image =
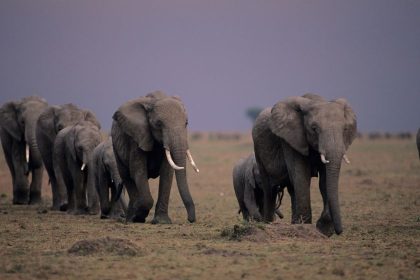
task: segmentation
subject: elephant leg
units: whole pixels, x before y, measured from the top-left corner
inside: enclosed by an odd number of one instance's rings
[[[167,161],[165,160],[161,163],[160,173],[159,190],[157,203],[155,209],[155,213],[154,217],[152,221],[153,224],[168,224],[173,223],[169,217],[168,212],[168,207],[171,189],[173,179],[174,171]]]
[[[66,174],[66,175],[64,178],[64,182],[66,187],[68,200],[67,208],[66,212],[70,214],[74,213],[76,207],[75,203],[74,194],[74,186],[72,177],[70,174]]]
[[[289,183],[287,187],[288,192],[290,196],[291,202],[291,208],[292,214],[291,221],[293,224],[293,221],[297,220],[296,209],[296,207],[295,194],[293,185]]]
[[[101,211],[101,219],[108,219],[111,211],[111,206],[109,200],[109,188],[107,180],[103,179],[105,178],[105,174],[102,173],[97,176],[96,175],[95,186],[98,193]]]
[[[251,218],[257,221],[262,221],[262,218],[257,205],[256,203],[256,199],[254,189],[248,186],[245,186],[244,197],[244,202],[247,209],[249,213],[250,218]]]
[[[43,156],[44,165],[48,175],[51,186],[52,197],[52,201],[53,205],[52,204],[51,210],[56,211],[60,210],[61,211],[66,211],[69,206],[69,202],[66,200],[71,200],[68,197],[68,193],[67,189],[66,184],[63,178],[62,179],[61,171],[56,168],[59,163],[53,164],[53,152],[48,150]],[[56,174],[55,170],[57,170]]]
[[[265,222],[273,222],[274,220],[276,194],[272,187],[271,188],[267,174],[263,168],[260,168],[260,174],[263,192],[263,217]]]
[[[135,184],[139,194],[138,198],[134,202],[135,214],[133,218],[133,222],[137,222],[144,223],[150,211],[153,206],[154,201],[151,194],[147,177],[145,173],[141,172],[135,175]]]
[[[5,159],[10,171],[12,178],[12,188],[14,187],[16,178],[15,171],[14,169],[12,156],[13,142],[12,138],[0,127],[0,129],[1,143]]]
[[[38,204],[42,202],[41,195],[42,184],[43,172],[44,168],[41,166],[42,167],[34,168],[32,171],[32,179],[30,187],[30,198],[29,203],[32,204]]]
[[[307,157],[305,157],[300,154],[285,143],[283,146],[284,155],[286,163],[289,176],[290,182],[293,186],[294,194],[295,212],[292,216],[292,223],[312,223],[312,219],[310,197],[310,187],[311,171],[310,164]]]
[[[15,177],[13,189],[13,204],[27,204],[29,201],[29,183],[26,170],[27,170],[26,164],[25,153],[25,144],[19,142],[13,141],[12,148],[12,157],[13,169],[15,173]]]
[[[316,225],[317,228],[320,232],[329,237],[333,235],[335,231],[334,227],[330,213],[328,204],[328,200],[326,186],[326,174],[325,167],[321,167],[320,170],[319,175],[320,173],[319,182],[319,188],[322,196],[323,202],[323,210],[320,217],[317,222]]]
[[[73,171],[73,182],[74,190],[75,206],[75,210],[74,214],[78,215],[81,214],[87,214],[88,212],[88,208],[86,198],[86,175],[85,173],[80,171],[78,167],[75,167],[76,170]]]
[[[115,218],[120,218],[125,216],[125,211],[122,207],[121,203],[121,199],[123,195],[122,193],[117,201],[116,198],[117,192],[117,188],[113,182],[109,180],[108,183],[108,191],[110,188],[111,192],[111,200],[109,204],[110,206],[110,212],[112,217]]]

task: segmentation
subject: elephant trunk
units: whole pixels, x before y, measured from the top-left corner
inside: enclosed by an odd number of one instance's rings
[[[343,230],[342,225],[340,211],[338,191],[339,175],[341,166],[341,162],[342,156],[338,156],[340,157],[329,158],[330,162],[326,166],[326,188],[328,200],[328,204],[334,228],[336,234],[341,234]]]
[[[171,135],[171,142],[169,142],[169,149],[175,164],[176,165],[183,168],[181,169],[175,169],[175,173],[178,189],[183,202],[186,208],[189,222],[195,222],[196,219],[195,214],[195,206],[192,198],[190,193],[187,179],[186,166],[186,159],[187,155],[188,145],[186,141],[186,131],[182,131]]]

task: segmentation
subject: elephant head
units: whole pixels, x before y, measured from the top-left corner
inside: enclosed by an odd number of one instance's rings
[[[180,99],[176,97],[168,96],[161,92],[154,92],[144,97],[139,98],[128,102],[119,108],[114,114],[113,119],[117,122],[119,126],[138,146],[142,150],[146,152],[152,151],[156,145],[161,145],[164,149],[167,160],[174,170],[180,194],[188,213],[188,220],[192,222],[195,220],[195,208],[189,190],[186,175],[186,157],[198,173],[198,170],[189,151],[187,133],[188,117],[184,106]]]
[[[24,97],[21,101],[15,102],[8,102],[3,105],[0,110],[0,125],[8,134],[12,136],[15,141],[26,143],[26,154],[25,152],[26,161],[29,162],[29,157],[37,158],[39,163],[36,165],[40,165],[42,164],[36,143],[35,134],[36,121],[42,112],[48,105],[45,99],[36,96]]]
[[[317,152],[319,157],[319,161],[325,165],[326,179],[326,188],[328,205],[335,231],[338,234],[342,232],[342,228],[338,194],[338,182],[342,159],[348,162],[345,152],[356,136],[357,126],[356,118],[355,114],[345,99],[338,99],[327,102],[323,98],[313,94],[308,94],[301,97],[294,97],[278,103],[271,109],[270,128],[274,134],[281,138],[297,151],[303,155],[308,156],[311,150]]]

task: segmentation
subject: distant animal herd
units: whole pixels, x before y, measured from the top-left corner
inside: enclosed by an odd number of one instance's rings
[[[149,186],[149,179],[159,177],[159,190],[152,223],[172,223],[168,213],[170,191],[174,176],[181,197],[187,212],[187,220],[192,223],[196,221],[195,203],[190,193],[186,172],[187,162],[199,173],[188,144],[188,119],[186,109],[180,98],[157,91],[122,104],[112,115],[112,128],[109,136],[105,136],[94,113],[71,104],[51,105],[43,98],[32,96],[3,104],[0,110],[0,134],[3,151],[12,178],[13,192],[13,204],[36,204],[41,202],[41,187],[44,168],[47,172],[52,193],[52,210],[65,211],[71,214],[100,214],[101,218],[124,218],[129,222],[145,222],[154,203]],[[311,177],[319,177],[319,188],[323,201],[323,211],[316,223],[317,229],[325,235],[340,234],[343,230],[339,203],[338,184],[342,161],[351,163],[345,153],[353,141],[358,136],[356,116],[346,99],[327,100],[316,94],[306,94],[302,96],[287,98],[262,111],[255,121],[252,132],[254,152],[234,166],[232,175],[233,185],[243,219],[265,222],[272,222],[276,216],[283,217],[279,207],[286,187],[291,199],[292,211],[291,223],[312,223],[310,188]],[[211,134],[212,139],[238,140],[240,135]],[[420,129],[416,139],[420,155]],[[200,139],[203,135],[193,134],[191,139]],[[124,190],[128,193],[128,202],[123,194]],[[368,136],[374,140],[380,136]]]

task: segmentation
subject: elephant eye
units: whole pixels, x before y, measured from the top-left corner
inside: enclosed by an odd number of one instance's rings
[[[188,125],[188,118],[185,123],[185,127],[189,126]]]
[[[311,128],[314,132],[319,132],[319,128],[317,124],[313,124],[312,123]]]
[[[60,131],[64,128],[62,124],[59,124],[57,127],[58,131]]]

